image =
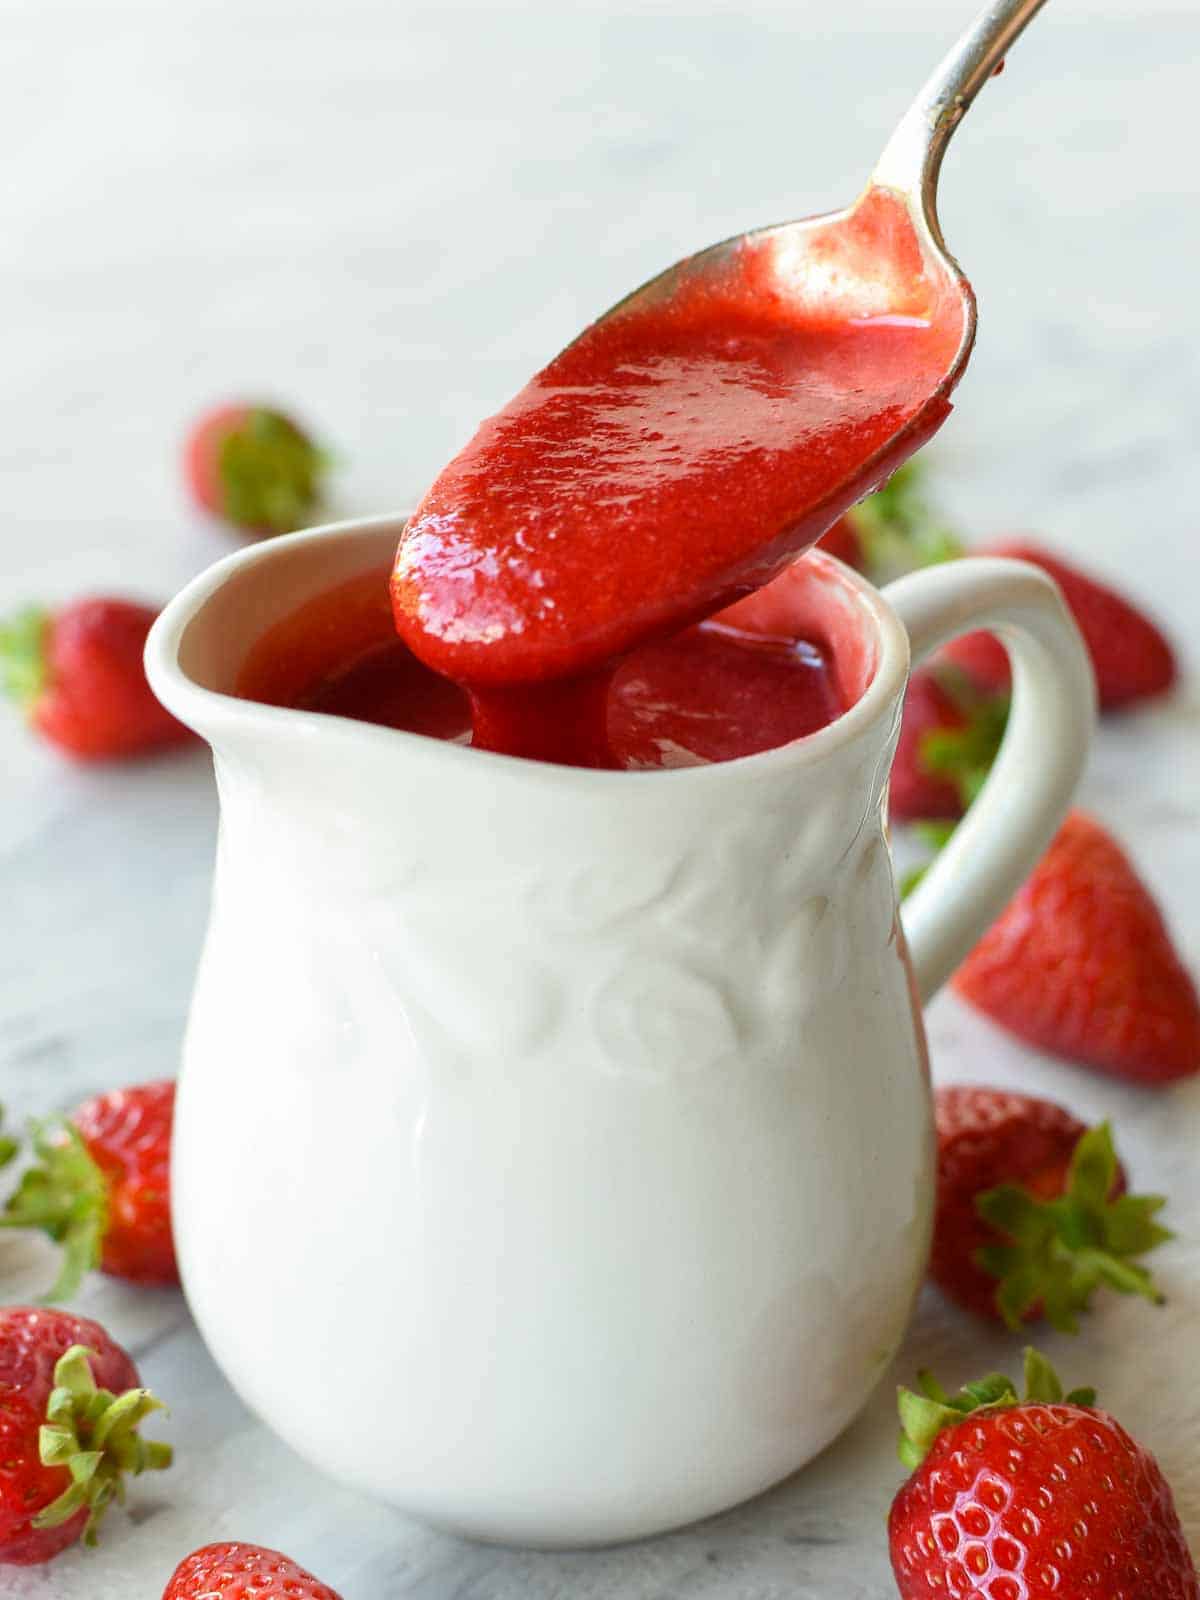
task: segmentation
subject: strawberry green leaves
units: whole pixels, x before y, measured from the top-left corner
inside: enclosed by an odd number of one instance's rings
[[[1009,712],[1009,697],[980,693],[958,674],[943,672],[939,674],[939,686],[952,696],[961,720],[957,726],[929,728],[921,734],[915,757],[922,775],[948,781],[957,793],[961,813],[966,811],[982,789],[1003,739]],[[928,859],[907,873],[901,883],[902,898],[912,891],[953,835],[958,822],[953,818],[923,818],[913,820],[913,833],[927,849]]]
[[[222,513],[237,526],[274,533],[290,531],[303,525],[319,502],[323,478],[329,464],[327,456],[288,418],[265,408],[252,408],[225,432],[218,445],[217,468],[223,496]]]
[[[963,542],[948,528],[929,501],[923,489],[924,469],[918,460],[911,460],[899,468],[882,488],[855,506],[848,515],[857,537],[865,571],[875,584],[883,584],[915,569],[962,556],[966,552]]]
[[[83,1537],[85,1544],[96,1545],[101,1521],[111,1501],[124,1502],[124,1475],[164,1469],[172,1463],[172,1450],[165,1444],[143,1440],[137,1430],[143,1418],[164,1407],[146,1389],[132,1389],[119,1396],[97,1386],[89,1361],[95,1353],[78,1344],[67,1350],[54,1368],[55,1385],[47,1403],[46,1420],[39,1433],[39,1453],[43,1466],[67,1468],[71,1478],[70,1486],[32,1520],[38,1529],[59,1527],[86,1508],[88,1515]]]
[[[976,1211],[1005,1241],[982,1248],[976,1258],[980,1266],[998,1280],[996,1304],[1008,1326],[1016,1331],[1032,1308],[1040,1305],[1052,1326],[1063,1332],[1078,1332],[1077,1313],[1088,1308],[1095,1290],[1102,1285],[1158,1303],[1162,1300],[1149,1272],[1135,1261],[1173,1236],[1154,1220],[1166,1202],[1161,1196],[1113,1195],[1119,1169],[1109,1124],[1103,1123],[1081,1136],[1072,1160],[1067,1190],[1060,1199],[1040,1200],[1020,1185],[1004,1184],[977,1197]]]
[[[29,606],[0,625],[0,691],[28,710],[36,701],[46,683],[46,636],[49,618],[45,610]]]
[[[1096,1391],[1091,1388],[1077,1388],[1065,1394],[1053,1366],[1033,1347],[1026,1349],[1024,1368],[1025,1392],[1023,1400],[1010,1377],[995,1372],[965,1386],[954,1396],[949,1395],[927,1370],[917,1374],[920,1393],[903,1387],[898,1390],[898,1406],[902,1429],[898,1447],[899,1459],[911,1472],[921,1465],[939,1433],[978,1411],[990,1409],[1010,1409],[1024,1403],[1066,1404],[1087,1407],[1095,1405]]]
[[[928,1371],[924,1370],[917,1375],[921,1393],[901,1387],[898,1393],[898,1404],[902,1430],[898,1451],[901,1462],[911,1470],[915,1470],[925,1458],[935,1439],[942,1430],[959,1422],[972,1412],[983,1407],[1016,1405],[1018,1397],[1011,1380],[1002,1374],[991,1374],[964,1387],[957,1396],[950,1397]]]
[[[927,773],[948,778],[958,789],[964,811],[972,804],[984,784],[1001,745],[1009,713],[1008,696],[981,694],[960,682],[956,697],[966,719],[962,727],[933,729],[926,732],[921,741],[919,758]]]
[[[63,1118],[53,1118],[33,1127],[33,1148],[37,1163],[26,1171],[0,1217],[0,1227],[39,1228],[63,1247],[58,1278],[45,1298],[48,1304],[73,1298],[85,1273],[98,1263],[108,1219],[105,1178],[89,1154],[76,1128]]]

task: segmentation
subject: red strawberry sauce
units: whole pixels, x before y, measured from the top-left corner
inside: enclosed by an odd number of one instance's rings
[[[845,696],[823,645],[781,632],[755,632],[739,613],[736,624],[714,619],[628,653],[616,671],[603,704],[606,764],[635,769],[727,760],[801,738],[832,721],[844,708]],[[386,571],[361,577],[322,593],[264,634],[251,652],[238,678],[238,692],[246,698],[347,717],[462,743],[471,741],[472,704],[466,690],[422,664],[395,635],[387,597]]]
[[[363,618],[379,619],[373,595],[347,592],[275,629],[246,666],[242,691],[257,698],[352,716],[517,755],[593,767],[657,766],[736,757],[802,737],[833,719],[843,707],[819,639],[789,626],[745,629],[726,609],[775,579],[847,509],[933,434],[951,409],[939,387],[954,363],[964,328],[960,294],[930,269],[903,204],[885,190],[869,190],[850,216],[823,225],[803,248],[768,231],[728,252],[719,273],[678,285],[668,298],[644,292],[585,333],[527,385],[441,473],[404,531],[391,578],[395,635],[362,633]],[[290,662],[288,683],[277,682],[282,659]]]
[[[392,578],[397,630],[416,657],[468,689],[474,708],[475,742],[488,748],[587,765],[622,765],[622,752],[608,747],[609,680],[630,651],[677,634],[768,581],[935,431],[950,409],[937,387],[953,363],[963,329],[960,297],[930,275],[906,210],[888,191],[871,190],[855,210],[853,225],[833,224],[796,260],[783,237],[763,234],[730,254],[720,277],[682,285],[667,299],[637,295],[625,311],[585,332],[482,428],[433,484],[403,535]],[[734,659],[749,678],[744,658],[707,631],[671,648],[700,653],[707,680]]]

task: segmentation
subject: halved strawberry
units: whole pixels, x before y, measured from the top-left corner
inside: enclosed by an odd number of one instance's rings
[[[1166,693],[1176,681],[1177,667],[1172,647],[1156,624],[1131,602],[1104,583],[1029,540],[1007,540],[987,544],[972,553],[1016,558],[1037,565],[1057,582],[1083,636],[1093,663],[1101,709],[1115,709]],[[997,639],[989,633],[972,633],[949,643],[945,653],[984,687],[1003,692],[1011,680],[1007,655]]]
[[[1037,1047],[1133,1082],[1159,1086],[1200,1072],[1200,1002],[1193,979],[1179,958],[1159,907],[1119,844],[1091,817],[1077,810],[1069,815],[1033,873],[952,979],[957,992],[1007,1029]]]

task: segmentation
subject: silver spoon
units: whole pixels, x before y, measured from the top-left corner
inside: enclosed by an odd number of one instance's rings
[[[910,214],[921,223],[929,248],[961,284],[967,313],[963,340],[950,381],[956,380],[968,360],[975,335],[976,317],[974,295],[955,258],[947,250],[937,214],[937,185],[942,162],[951,137],[982,87],[1002,66],[1006,53],[1047,0],[991,0],[934,70],[889,140],[873,172],[872,184],[899,192],[906,198]]]
[[[1002,66],[1007,52],[1047,0],[990,0],[930,75],[891,136],[875,168],[868,187],[885,188],[902,196],[933,262],[941,264],[961,288],[966,313],[962,341],[943,385],[952,388],[969,358],[977,326],[974,294],[958,263],[946,247],[937,214],[937,184],[946,149],[959,124],[984,85]],[[644,297],[669,295],[684,276],[692,281],[697,273],[717,269],[748,240],[794,241],[801,250],[805,236],[819,229],[823,234],[855,211],[858,202],[846,209],[737,235],[673,265],[611,308],[602,321]]]
[[[976,310],[971,285],[945,246],[936,211],[937,181],[946,147],[968,107],[1045,0],[991,0],[925,84],[888,143],[863,195],[845,210],[741,234],[678,262],[611,308],[479,433],[439,478],[411,521],[398,552],[393,588],[397,625],[413,651],[446,675],[477,683],[533,683],[597,670],[631,645],[705,615],[767,581],[930,437],[949,413],[949,395],[966,366],[975,338]],[[560,407],[572,391],[571,357],[617,329],[609,325],[698,292],[719,297],[722,286],[747,258],[770,260],[778,290],[849,326],[883,324],[930,327],[937,333],[903,406],[894,406],[884,378],[868,374],[843,396],[876,408],[878,423],[772,513],[765,532],[742,522],[736,483],[705,499],[697,515],[669,534],[637,513],[637,475],[621,479],[623,459],[640,466],[636,414],[622,435],[622,413],[580,411],[577,434],[545,445],[541,407]],[[630,539],[643,539],[648,526],[656,542],[657,568],[633,581],[619,566]],[[573,494],[559,492],[556,461],[576,446],[594,453]],[[819,401],[812,429],[814,459],[821,459],[827,424],[836,425],[843,400],[836,391]],[[595,489],[632,508],[627,524],[613,523]],[[497,443],[518,468],[497,486],[494,471]],[[697,451],[708,451],[716,423],[697,417]],[[571,585],[572,566],[595,582]]]
[[[884,188],[902,197],[933,268],[940,267],[958,286],[964,309],[962,337],[952,361],[935,392],[940,397],[952,390],[965,368],[974,343],[977,321],[975,295],[959,264],[947,248],[937,215],[937,185],[945,152],[962,119],[987,81],[1001,68],[1008,50],[1048,0],[990,0],[935,68],[894,131],[876,165],[867,189]],[[608,310],[601,322],[645,299],[669,297],[684,279],[693,282],[698,274],[719,274],[728,258],[749,242],[771,239],[803,253],[807,237],[819,232],[824,236],[854,214],[862,198],[844,210],[759,229],[727,239],[671,266]]]

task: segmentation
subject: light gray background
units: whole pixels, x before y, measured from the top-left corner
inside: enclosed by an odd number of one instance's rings
[[[411,502],[449,452],[583,322],[663,264],[722,235],[850,200],[911,91],[971,8],[970,0],[739,0],[739,4],[416,9],[383,1],[11,0],[0,12],[0,275],[5,321],[0,410],[0,606],[109,588],[162,598],[231,544],[182,504],[175,454],[189,416],[226,393],[276,393],[313,421],[341,452],[337,512],[390,511]],[[1200,750],[1196,666],[1200,355],[1195,188],[1200,28],[1192,5],[1054,0],[961,133],[946,170],[943,221],[982,302],[979,352],[935,453],[945,503],[974,534],[1036,528],[1124,581],[1171,625],[1193,674],[1171,705],[1105,727],[1086,784],[1085,801],[1123,835],[1164,899],[1188,959],[1200,965]],[[104,1550],[0,1582],[18,1600],[156,1600],[175,1561],[196,1544],[233,1535],[288,1547],[353,1600],[575,1599],[878,1600],[892,1592],[881,1524],[897,1479],[888,1393],[824,1459],[773,1496],[704,1527],[627,1551],[555,1557],[473,1548],[427,1532],[325,1481],[254,1424],[212,1368],[175,1294],[138,1294],[95,1280],[83,1302],[137,1352],[145,1375],[172,1403],[178,1468],[134,1493],[132,1518],[114,1515]],[[205,908],[215,805],[204,755],[91,774],[68,770],[5,716],[0,731],[0,1093],[18,1115],[173,1070]],[[1045,1341],[1073,1381],[1089,1381],[1161,1455],[1200,1544],[1197,1360],[1200,1086],[1148,1097],[1034,1056],[944,996],[929,1015],[937,1075],[1024,1084],[1064,1099],[1086,1117],[1112,1114],[1137,1181],[1169,1192],[1179,1240],[1159,1258],[1170,1307],[1107,1303],[1080,1341]],[[952,1381],[1017,1354],[926,1295],[896,1375],[931,1361]],[[16,1238],[0,1240],[3,1298],[26,1298],[47,1282],[45,1253]]]

